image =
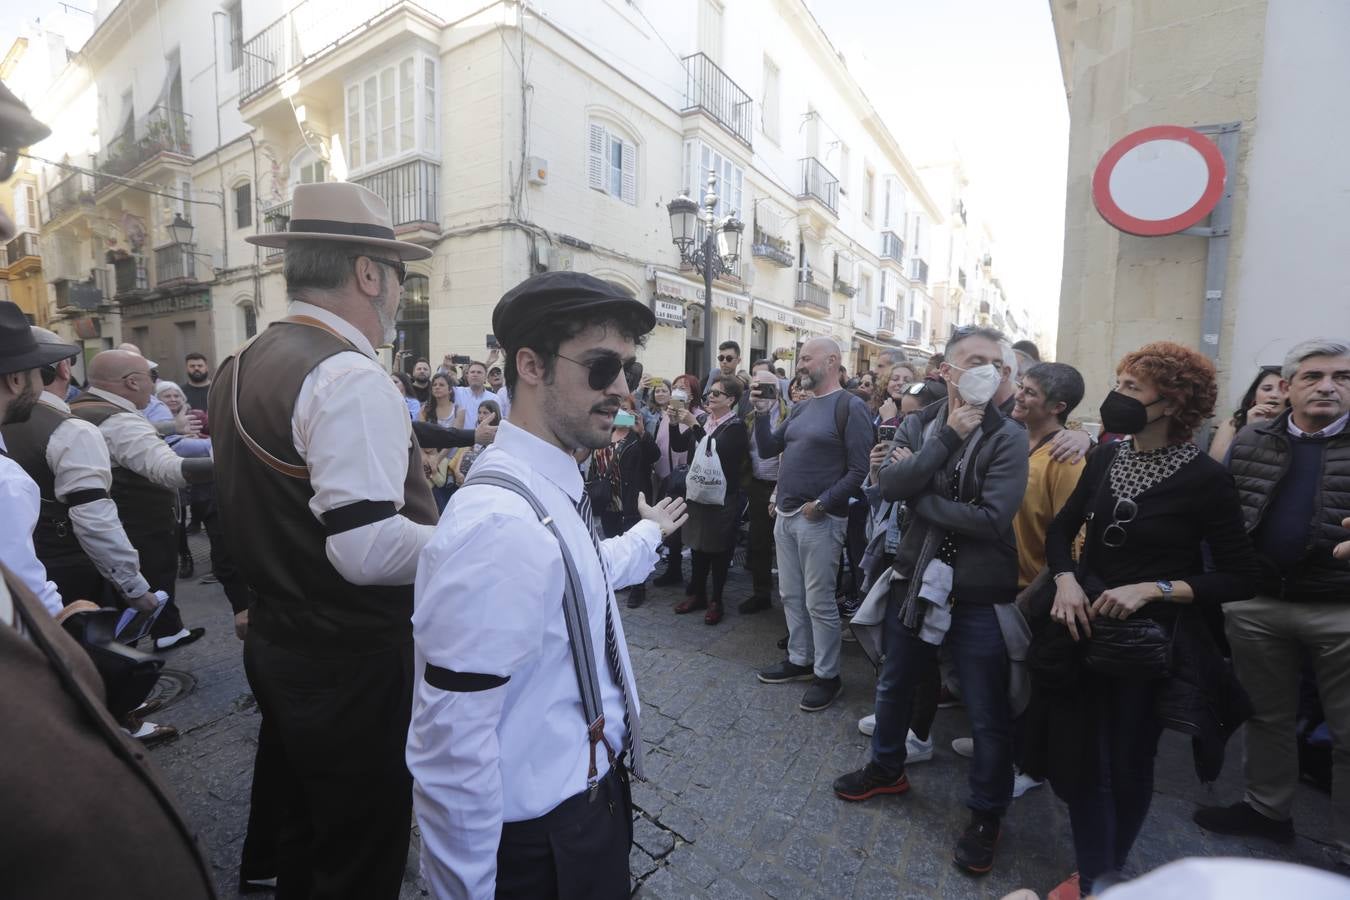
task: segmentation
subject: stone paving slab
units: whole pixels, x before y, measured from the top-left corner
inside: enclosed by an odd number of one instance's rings
[[[781,609],[740,617],[733,608],[749,591],[748,575],[737,566],[728,585],[729,613],[720,625],[708,628],[697,614],[676,617],[671,611],[683,591],[651,589],[644,608],[622,611],[643,703],[648,782],[633,784],[638,817],[629,865],[640,898],[997,898],[1021,886],[1045,893],[1074,869],[1067,812],[1046,786],[1015,801],[1005,822],[995,871],[983,879],[969,878],[951,865],[952,846],[965,824],[966,761],[950,751],[950,739],[968,734],[962,709],[940,710],[934,730],[938,748],[933,761],[911,766],[912,791],[862,804],[843,803],[830,792],[833,777],[866,761],[868,742],[856,729],[857,718],[871,711],[873,671],[854,644],[843,645],[844,694],[831,709],[809,715],[796,708],[805,684],[761,685],[753,673],[782,657],[774,643],[785,633]],[[228,605],[219,587],[193,579],[179,585],[184,619],[208,629],[206,639],[167,654],[167,668],[189,674],[189,688],[155,717],[184,733],[152,753],[206,844],[223,898],[234,898],[259,716],[246,683]],[[1190,814],[1199,803],[1230,802],[1240,796],[1241,736],[1233,742],[1225,773],[1212,792],[1196,782],[1187,740],[1167,732],[1159,748],[1157,783],[1150,815],[1130,862],[1134,875],[1187,855],[1260,857],[1327,866],[1331,807],[1326,795],[1300,786],[1296,810],[1298,840],[1289,846],[1209,835],[1190,823]],[[426,897],[417,878],[415,839],[402,898]],[[205,538],[191,538],[200,574],[207,568]]]

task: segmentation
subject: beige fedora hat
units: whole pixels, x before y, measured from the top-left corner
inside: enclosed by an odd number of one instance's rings
[[[246,237],[246,242],[267,247],[284,248],[297,240],[320,240],[355,243],[386,248],[392,251],[402,260],[426,259],[432,255],[430,248],[396,239],[386,201],[377,194],[359,185],[343,182],[327,182],[295,186],[292,201],[292,212],[287,231]]]

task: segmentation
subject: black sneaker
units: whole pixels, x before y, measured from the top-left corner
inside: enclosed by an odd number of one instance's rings
[[[902,794],[910,790],[906,774],[902,771],[895,777],[872,762],[868,762],[862,769],[842,775],[833,782],[833,789],[836,795],[842,799],[854,802],[864,801],[883,794]]]
[[[988,873],[993,867],[995,850],[1000,834],[1000,818],[990,813],[975,812],[969,825],[956,845],[953,860],[956,866],[971,874],[980,875]]]
[[[1267,817],[1243,801],[1224,807],[1207,807],[1197,810],[1193,815],[1193,821],[1202,828],[1213,833],[1227,835],[1263,837],[1279,843],[1288,843],[1294,840],[1295,834],[1292,821],[1281,822]]]
[[[767,684],[778,684],[798,681],[811,680],[814,676],[813,668],[809,666],[799,666],[786,659],[775,666],[757,673],[758,680]]]
[[[829,679],[815,678],[804,694],[800,704],[800,710],[813,712],[824,710],[830,706],[842,691],[842,679],[837,676]]]
[[[629,591],[626,603],[627,608],[634,609],[641,607],[646,599],[646,584],[633,586]]]

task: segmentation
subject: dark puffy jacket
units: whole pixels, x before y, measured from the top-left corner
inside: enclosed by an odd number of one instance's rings
[[[1327,440],[1321,485],[1309,531],[1309,542],[1304,559],[1295,567],[1281,573],[1269,559],[1261,558],[1260,592],[1292,599],[1309,599],[1350,601],[1350,562],[1333,558],[1331,552],[1336,543],[1346,540],[1350,535],[1341,525],[1343,519],[1350,516],[1350,429]],[[1237,436],[1231,448],[1229,465],[1239,492],[1245,526],[1249,534],[1256,531],[1272,497],[1287,472],[1292,451],[1287,428],[1290,411],[1272,422],[1245,427]]]
[[[1017,422],[1006,418],[990,403],[982,421],[968,439],[979,441],[960,481],[960,502],[952,500],[947,487],[967,445],[947,423],[948,402],[943,400],[906,417],[897,434],[896,447],[911,449],[914,456],[882,468],[878,477],[882,497],[888,501],[905,501],[908,517],[896,555],[895,570],[917,584],[939,542],[935,529],[952,533],[958,542],[952,593],[961,601],[972,603],[1001,603],[1015,600],[1018,588],[1018,557],[1012,523],[1025,492],[1028,472],[1028,434]]]

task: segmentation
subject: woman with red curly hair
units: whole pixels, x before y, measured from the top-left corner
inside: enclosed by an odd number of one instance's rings
[[[1091,454],[1078,485],[1047,531],[1045,555],[1056,586],[1048,621],[1042,621],[1027,657],[1034,686],[1022,766],[1032,775],[1046,774],[1070,811],[1081,895],[1099,892],[1118,879],[1142,826],[1152,797],[1154,755],[1164,726],[1187,732],[1196,740],[1196,761],[1202,781],[1217,778],[1225,741],[1247,713],[1229,707],[1241,691],[1231,679],[1202,610],[1206,607],[1251,597],[1257,574],[1234,483],[1225,468],[1198,449],[1191,439],[1196,428],[1213,413],[1217,393],[1214,365],[1199,352],[1172,342],[1154,342],[1124,356],[1117,368],[1117,383],[1100,407],[1104,430],[1128,436]],[[1086,523],[1086,541],[1076,562],[1071,545]],[[1202,544],[1208,544],[1213,566],[1208,572],[1200,559]]]

